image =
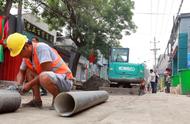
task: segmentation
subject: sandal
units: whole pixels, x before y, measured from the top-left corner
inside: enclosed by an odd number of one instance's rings
[[[22,107],[35,107],[42,108],[42,101],[31,100],[30,102],[22,104]]]

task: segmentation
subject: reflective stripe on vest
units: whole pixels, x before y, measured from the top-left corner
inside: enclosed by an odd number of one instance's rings
[[[56,54],[57,58],[56,60],[53,60],[51,65],[52,67],[52,71],[58,74],[66,74],[67,78],[69,79],[73,79],[73,76],[70,70],[66,64],[62,59],[55,49],[52,48],[52,51]],[[41,67],[39,61],[37,53],[37,49],[38,43],[33,43],[33,59],[35,67],[34,68],[30,60],[28,59],[24,59],[27,66],[27,67],[33,71],[37,72],[37,74],[39,74],[43,71],[41,71]]]

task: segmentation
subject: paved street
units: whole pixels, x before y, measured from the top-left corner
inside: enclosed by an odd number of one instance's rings
[[[42,110],[33,108],[21,108],[14,113],[2,114],[0,116],[0,124],[49,124],[53,123],[57,124],[61,123],[68,124],[82,124],[86,123],[87,124],[189,124],[190,120],[190,97],[179,95],[168,94],[162,93],[155,94],[147,94],[142,96],[130,95],[110,95],[110,96],[107,102],[99,105],[87,110],[77,114],[72,117],[61,117],[53,110],[49,110],[48,108],[51,104],[51,96],[47,96],[43,97],[44,104],[44,108]],[[31,96],[23,96],[22,102],[28,101]]]

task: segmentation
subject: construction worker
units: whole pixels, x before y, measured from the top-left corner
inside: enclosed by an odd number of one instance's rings
[[[44,88],[53,95],[53,99],[52,104],[53,106],[54,98],[61,92],[66,91],[70,91],[72,87],[73,84],[72,79],[73,81],[73,76],[69,68],[68,67],[59,55],[56,50],[44,43],[36,43],[28,41],[27,37],[19,33],[15,33],[10,35],[9,35],[7,39],[7,46],[10,51],[10,55],[13,57],[18,56],[18,55],[23,58],[20,68],[20,69],[17,75],[17,79],[18,84],[23,84],[23,87],[20,93],[23,94],[32,89],[33,93],[33,98],[30,102],[23,104],[23,107],[37,107],[41,108],[42,106],[42,102],[40,94],[39,86],[41,86]],[[25,84],[23,82],[25,77],[26,76],[28,80]],[[30,72],[26,73],[26,68],[30,68]]]
[[[42,96],[46,96],[47,95],[47,91],[42,87],[40,87],[41,90],[40,95]],[[32,42],[36,43],[40,42],[39,41],[38,37],[33,37],[32,40]],[[27,69],[26,73],[28,71]]]

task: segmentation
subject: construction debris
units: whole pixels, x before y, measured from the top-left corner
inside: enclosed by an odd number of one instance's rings
[[[89,78],[86,82],[84,82],[82,86],[82,90],[87,90],[85,91],[94,90],[99,90],[100,87],[109,87],[109,83],[110,85],[109,80],[106,80],[99,77],[100,76],[93,75],[93,76]]]
[[[14,84],[15,84],[15,81],[4,81],[0,80],[0,89],[5,89]]]

